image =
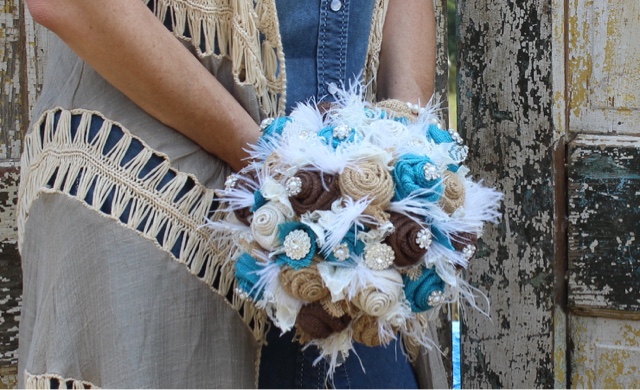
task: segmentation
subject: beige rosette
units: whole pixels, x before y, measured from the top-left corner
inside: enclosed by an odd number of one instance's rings
[[[388,221],[388,217],[383,210],[387,209],[394,194],[394,188],[393,179],[388,169],[384,166],[378,163],[370,161],[366,161],[359,164],[355,167],[348,167],[340,174],[339,179],[340,189],[343,194],[349,196],[355,200],[366,198],[372,201],[364,212],[364,213],[375,217],[379,222],[383,223]]]
[[[396,306],[403,296],[403,282],[402,277],[399,272],[393,269],[389,269],[381,271],[377,271],[376,286],[370,286],[359,291],[352,300],[352,304],[368,315],[375,317],[381,317],[388,313]]]
[[[281,245],[278,239],[278,226],[286,221],[284,206],[276,202],[269,202],[255,211],[250,227],[255,241],[264,249],[271,251]]]
[[[465,204],[465,190],[463,180],[455,173],[450,171],[446,171],[443,175],[443,182],[445,186],[444,194],[440,200],[440,202],[445,212],[450,215],[454,213],[457,209]]]
[[[279,275],[281,285],[286,292],[291,296],[297,299],[308,302],[314,302],[319,301],[330,295],[329,290],[325,287],[316,265],[312,264],[313,265],[296,270],[290,267],[283,267]]]

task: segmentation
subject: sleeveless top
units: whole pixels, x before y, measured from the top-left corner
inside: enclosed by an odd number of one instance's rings
[[[231,168],[185,137],[152,118],[102,78],[51,33],[45,83],[23,146],[17,218],[23,271],[23,302],[19,339],[19,387],[129,387],[236,388],[255,387],[267,325],[266,315],[234,295],[233,266],[220,254],[226,252],[228,240],[211,240],[201,226],[215,209],[213,189],[221,187]],[[150,8],[220,81],[257,122],[266,117],[285,114],[289,84],[275,1],[213,0],[146,0]],[[386,0],[375,0],[363,80],[368,81],[376,71]],[[439,360],[419,356],[416,365],[420,379],[427,379]],[[375,82],[368,92],[373,97]]]

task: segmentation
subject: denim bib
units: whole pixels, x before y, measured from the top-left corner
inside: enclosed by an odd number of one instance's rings
[[[286,111],[288,115],[298,102],[305,102],[310,98],[314,98],[318,101],[331,100],[336,88],[343,85],[348,87],[350,82],[360,80],[366,61],[374,0],[276,0],[283,50],[285,54],[287,106]]]

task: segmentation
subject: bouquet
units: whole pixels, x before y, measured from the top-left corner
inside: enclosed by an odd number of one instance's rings
[[[236,293],[265,310],[275,325],[285,332],[295,327],[299,343],[316,345],[332,371],[348,354],[355,341],[370,346],[384,345],[401,336],[410,355],[433,343],[427,330],[428,322],[442,305],[463,297],[474,304],[475,291],[458,274],[474,255],[484,222],[496,222],[501,194],[469,179],[469,171],[463,164],[469,150],[455,131],[442,129],[433,106],[421,107],[392,100],[370,105],[354,89],[338,92],[338,100],[325,110],[312,102],[298,105],[289,116],[268,119],[263,122],[261,140],[249,150],[253,162],[240,172],[227,178],[225,189],[217,192],[224,218],[207,223],[211,229],[233,235]]]

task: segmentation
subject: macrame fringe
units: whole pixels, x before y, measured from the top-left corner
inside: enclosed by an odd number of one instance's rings
[[[224,297],[233,291],[232,307],[239,313],[259,343],[263,342],[267,324],[266,316],[249,301],[236,298],[235,289],[234,267],[226,258],[234,252],[231,236],[226,239],[210,240],[210,233],[202,228],[214,198],[214,191],[199,184],[195,176],[173,170],[167,157],[153,150],[141,141],[144,149],[129,161],[124,163],[125,154],[135,137],[121,125],[105,118],[97,112],[79,109],[71,111],[57,108],[44,113],[34,125],[33,130],[25,139],[20,182],[17,223],[18,227],[18,244],[21,251],[24,238],[25,226],[32,202],[42,193],[63,194],[83,202],[86,206],[147,238],[156,242],[161,249],[186,266],[192,274],[208,285],[213,291]],[[123,134],[119,141],[107,154],[102,154],[113,127],[121,128]],[[154,155],[162,157],[163,161],[142,178],[141,171]],[[90,139],[89,132],[92,119],[97,116],[103,119],[102,126],[94,138]],[[170,170],[176,174],[163,188],[157,188],[160,182]],[[112,194],[111,212],[107,215],[99,209]],[[74,137],[72,135],[72,116],[82,116]],[[177,257],[171,252],[181,238],[181,243]],[[188,191],[179,197],[188,182],[196,183]],[[93,197],[91,202],[84,201],[93,185]],[[56,114],[60,116],[55,127]],[[128,215],[123,215],[129,208]],[[158,238],[164,228],[164,233]]]
[[[252,85],[255,89],[261,106],[266,116],[273,117],[282,115],[286,106],[286,80],[285,57],[282,46],[275,0],[144,0],[146,4],[153,4],[156,16],[163,22],[169,18],[174,35],[183,40],[191,42],[198,55],[202,57],[210,56],[231,59],[234,79],[238,85]],[[366,96],[368,101],[373,101],[376,94],[377,86],[376,78],[379,66],[379,56],[382,43],[384,23],[389,0],[376,0],[373,12],[363,84],[367,86]]]
[[[383,28],[389,0],[376,0],[373,11],[372,24],[369,39],[369,43],[363,82],[367,87],[366,93],[365,94],[366,100],[370,102],[375,101],[375,97],[377,92],[377,74],[379,66],[379,56],[381,48],[383,35]]]
[[[153,4],[156,16],[162,21],[170,19],[173,34],[183,40],[191,42],[199,57],[227,58],[231,61],[234,80],[238,85],[250,85],[255,88],[261,108],[268,117],[283,115],[286,104],[286,83],[285,60],[280,35],[275,0],[143,0],[148,4]]]
[[[34,375],[26,371],[24,372],[25,388],[30,389],[50,389],[54,388],[61,389],[98,389],[100,388],[89,382],[70,378],[62,378],[61,376],[54,374],[48,374]]]

